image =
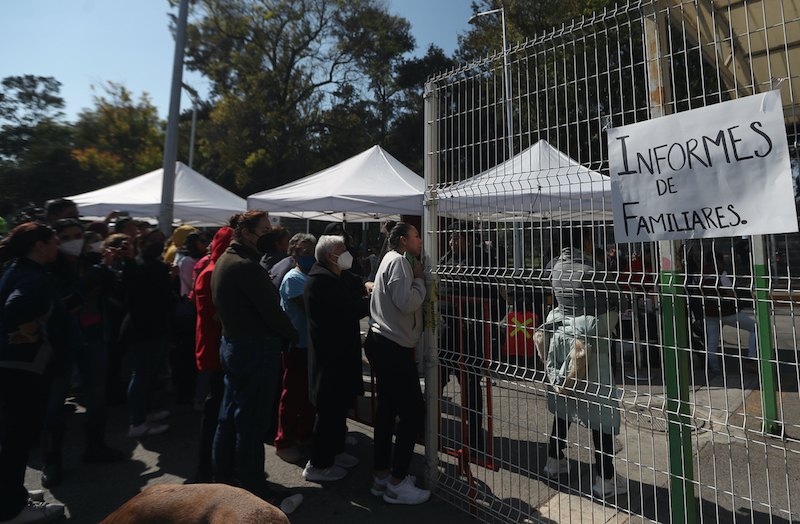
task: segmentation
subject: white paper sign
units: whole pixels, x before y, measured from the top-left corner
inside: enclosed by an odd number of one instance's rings
[[[632,242],[793,232],[798,231],[787,139],[780,94],[778,90],[608,130],[609,160],[613,202],[615,238],[619,242]]]

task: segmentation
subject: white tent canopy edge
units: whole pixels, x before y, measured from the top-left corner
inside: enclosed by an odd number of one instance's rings
[[[246,211],[246,200],[227,190],[180,162],[176,162],[175,175],[174,212],[173,225],[190,225],[198,227],[218,227],[226,224],[231,216]],[[82,216],[104,217],[114,210],[128,211],[133,218],[156,222],[160,212],[163,174],[163,169],[158,169],[129,180],[94,191],[67,197],[76,203]]]
[[[324,221],[368,222],[392,219],[397,221],[400,215],[422,215],[424,180],[377,145],[334,166],[285,185],[250,195],[247,199],[248,209],[264,209],[271,215]]]

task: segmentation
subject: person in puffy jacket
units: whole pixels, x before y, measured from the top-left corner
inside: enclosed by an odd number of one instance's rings
[[[591,430],[594,443],[597,473],[592,491],[599,497],[627,493],[627,480],[616,475],[613,464],[614,452],[614,436],[620,432],[619,404],[611,364],[609,335],[618,321],[618,312],[609,309],[608,297],[599,293],[593,286],[596,271],[591,230],[577,227],[564,230],[562,237],[562,251],[552,270],[552,288],[559,305],[548,316],[544,324],[537,330],[536,339],[537,350],[545,362],[550,383],[548,389],[548,410],[555,415],[548,450],[548,460],[543,472],[553,479],[570,472],[569,462],[563,451],[567,444],[568,429],[572,422],[577,422]]]

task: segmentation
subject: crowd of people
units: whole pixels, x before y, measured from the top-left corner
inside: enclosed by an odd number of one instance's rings
[[[202,412],[195,482],[219,482],[239,486],[267,500],[279,501],[285,494],[264,480],[265,443],[272,443],[278,458],[305,466],[297,472],[310,482],[341,480],[359,460],[345,451],[347,414],[363,391],[360,320],[373,314],[370,339],[380,341],[370,357],[382,371],[399,359],[407,371],[399,386],[416,388],[412,411],[404,408],[408,400],[397,397],[395,375],[383,371],[378,377],[381,446],[376,446],[376,470],[372,493],[393,504],[419,504],[431,494],[415,486],[416,477],[407,474],[414,445],[422,429],[424,406],[415,370],[413,350],[421,334],[421,311],[425,290],[420,257],[421,241],[414,227],[399,223],[383,268],[373,268],[379,288],[364,274],[369,265],[354,264],[353,247],[341,224],[331,224],[319,239],[305,232],[291,236],[285,228],[273,228],[265,211],[249,211],[235,216],[208,241],[206,233],[189,226],[178,227],[169,237],[156,227],[115,211],[104,221],[82,222],[74,202],[56,199],[47,207],[47,220],[25,222],[13,228],[0,244],[2,303],[0,349],[0,523],[45,522],[62,516],[63,505],[45,503],[43,492],[24,488],[25,467],[34,442],[39,442],[43,464],[42,485],[48,489],[65,481],[61,450],[65,430],[62,408],[77,375],[86,409],[84,462],[113,462],[127,459],[124,453],[105,444],[106,404],[126,402],[131,416],[127,435],[138,440],[169,431],[169,414],[162,392],[174,393],[176,403],[189,403]],[[399,404],[404,429],[395,446],[395,460],[391,462],[393,422]],[[392,358],[377,363],[390,350]]]
[[[331,223],[320,237],[271,226],[267,212],[251,210],[235,216],[209,240],[205,232],[184,225],[169,234],[115,211],[106,220],[85,224],[73,202],[56,199],[47,208],[47,223],[28,221],[14,227],[0,245],[0,306],[0,523],[45,522],[63,514],[64,506],[44,503],[42,492],[24,489],[25,466],[34,441],[41,445],[43,487],[57,486],[65,476],[60,452],[65,429],[62,407],[77,373],[86,409],[84,462],[116,462],[127,457],[106,444],[106,404],[126,401],[130,413],[129,438],[144,438],[169,431],[169,411],[156,394],[166,374],[176,402],[193,404],[202,414],[195,482],[219,482],[239,486],[269,501],[287,495],[264,480],[265,443],[271,443],[279,459],[303,466],[299,473],[310,482],[342,480],[360,460],[346,451],[347,413],[363,393],[361,319],[370,318],[364,350],[377,381],[372,494],[392,504],[421,504],[431,496],[409,472],[414,446],[425,425],[425,408],[414,352],[423,330],[423,304],[427,296],[420,234],[412,224],[385,223],[383,245],[355,264],[353,242],[340,223]],[[554,417],[545,475],[557,478],[571,469],[563,451],[571,421],[590,427],[595,444],[597,477],[593,489],[599,497],[626,492],[626,482],[613,471],[613,436],[619,432],[619,407],[615,392],[609,335],[617,325],[618,311],[592,289],[593,273],[621,264],[617,252],[596,253],[590,230],[565,229],[560,250],[547,267],[555,303],[537,334],[537,350],[547,369],[551,393],[547,404]],[[500,302],[499,290],[483,277],[496,264],[469,222],[454,222],[449,229],[449,249],[441,259],[440,394],[452,375],[463,387],[468,459],[484,464],[491,461],[482,425],[486,346],[497,342],[484,337],[482,302]],[[720,307],[705,313],[709,347],[717,346],[720,324],[737,324],[755,333],[749,317]],[[629,289],[654,287],[648,253],[625,264]],[[720,261],[695,284],[703,293],[718,293],[727,276]],[[720,367],[714,350],[708,365]],[[755,340],[752,334],[749,357],[755,357]]]

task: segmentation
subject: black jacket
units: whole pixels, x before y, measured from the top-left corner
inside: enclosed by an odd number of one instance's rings
[[[158,260],[145,259],[139,254],[135,259],[126,261],[122,275],[122,281],[125,297],[126,314],[121,329],[121,339],[127,342],[142,342],[169,335],[174,311],[174,299],[169,265]]]
[[[253,249],[233,240],[230,245],[216,262],[212,276],[211,284],[213,301],[219,315],[223,329],[223,335],[227,338],[249,340],[258,340],[280,335],[289,341],[297,342],[298,337],[297,332],[290,319],[280,306],[280,296],[278,290],[272,283],[267,272],[260,264],[260,256]]]
[[[309,329],[309,398],[316,407],[320,400],[340,399],[348,402],[358,395],[363,395],[361,341],[359,320],[369,314],[369,299],[364,294],[365,290],[361,279],[344,270],[340,276],[316,262],[310,271],[303,293]]]
[[[62,371],[69,347],[70,326],[68,313],[57,292],[46,275],[44,266],[25,258],[21,258],[11,265],[0,280],[0,367],[25,370],[40,374],[59,375]],[[24,344],[9,344],[8,334],[17,331],[19,326],[30,321],[37,321],[41,336],[37,342]]]

